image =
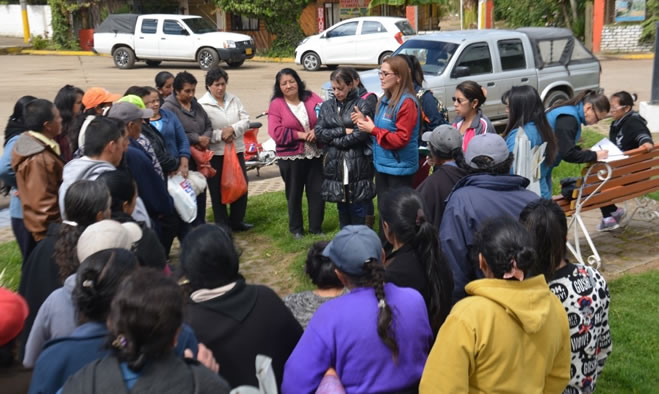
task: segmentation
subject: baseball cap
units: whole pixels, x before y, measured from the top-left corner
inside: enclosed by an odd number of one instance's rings
[[[127,123],[128,122],[140,119],[150,118],[153,114],[153,111],[150,109],[141,109],[136,105],[132,103],[128,102],[116,102],[110,109],[107,116],[111,118],[119,119]]]
[[[142,109],[146,108],[144,102],[142,98],[136,95],[126,95],[117,100],[117,102],[127,102],[135,104],[138,108]]]
[[[3,311],[0,314],[0,346],[3,346],[17,337],[23,329],[29,310],[26,301],[20,295],[5,288],[0,288],[0,311]]]
[[[81,262],[94,253],[104,250],[116,248],[131,250],[134,244],[142,238],[142,230],[138,224],[131,222],[122,223],[112,220],[102,220],[87,227],[80,236],[77,245],[77,252],[78,260]]]
[[[110,102],[114,102],[119,99],[122,95],[111,93],[103,88],[98,87],[94,87],[87,90],[84,94],[82,99],[82,103],[86,109],[93,108],[103,103]]]
[[[382,257],[382,247],[381,242],[377,234],[371,229],[364,225],[349,225],[341,229],[323,251],[323,256],[327,257],[342,271],[349,274],[359,276],[365,274],[364,266],[367,261],[374,259],[381,263]]]
[[[423,133],[422,140],[429,143],[434,151],[438,152],[443,157],[451,157],[451,152],[458,148],[461,148],[462,144],[462,137],[459,131],[454,127],[448,124],[444,124],[437,127],[432,131]]]
[[[469,142],[465,155],[465,162],[472,168],[478,169],[479,167],[472,162],[475,157],[484,156],[491,158],[494,162],[495,165],[503,162],[508,158],[510,153],[504,139],[496,133],[487,133],[474,136]]]

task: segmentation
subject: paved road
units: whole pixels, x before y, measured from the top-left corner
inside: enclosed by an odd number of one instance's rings
[[[41,56],[0,56],[0,68],[4,71],[0,76],[0,84],[3,88],[4,94],[0,96],[0,122],[4,122],[12,111],[14,103],[19,97],[29,94],[39,97],[53,99],[59,88],[68,83],[85,89],[96,86],[102,86],[113,92],[122,93],[131,85],[153,85],[154,76],[158,71],[167,70],[173,73],[186,70],[194,74],[200,82],[197,87],[197,96],[204,94],[203,73],[192,63],[165,63],[156,69],[140,64],[132,70],[117,70],[109,57]],[[253,118],[267,108],[272,91],[275,73],[283,67],[292,67],[298,70],[310,89],[318,93],[322,84],[329,78],[329,71],[307,72],[294,64],[247,62],[242,68],[229,70],[229,90],[239,96]],[[608,95],[620,89],[627,89],[638,93],[640,100],[649,100],[650,93],[652,60],[603,60],[602,65],[602,85]],[[261,138],[265,137],[266,133],[262,131]]]

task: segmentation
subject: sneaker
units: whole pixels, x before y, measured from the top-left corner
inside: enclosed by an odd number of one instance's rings
[[[618,222],[617,222],[615,218],[611,216],[612,217],[607,217],[602,219],[601,223],[597,226],[597,230],[601,232],[604,231],[610,231],[619,228]]]
[[[615,212],[611,213],[611,217],[613,217],[619,225],[621,223],[626,213],[626,211],[622,208],[618,208]]]

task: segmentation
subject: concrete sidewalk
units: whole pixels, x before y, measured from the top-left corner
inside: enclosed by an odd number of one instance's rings
[[[14,54],[18,54],[23,50],[32,46],[28,43],[24,42],[23,38],[14,37],[10,37],[0,36],[0,55]]]

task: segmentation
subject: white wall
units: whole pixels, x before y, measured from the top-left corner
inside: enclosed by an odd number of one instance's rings
[[[35,36],[39,35],[43,36],[47,35],[51,39],[53,34],[51,20],[52,20],[50,6],[44,5],[28,5],[28,18],[31,36]],[[23,28],[21,10],[20,5],[0,5],[0,35],[4,36],[23,37]]]
[[[602,32],[601,52],[605,53],[634,52],[653,52],[653,44],[639,44],[638,40],[642,32],[642,28],[641,24],[637,24],[629,25],[626,24],[622,25],[605,25]]]

